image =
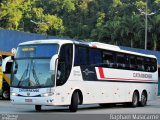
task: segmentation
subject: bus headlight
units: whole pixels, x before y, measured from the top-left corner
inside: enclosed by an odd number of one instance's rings
[[[45,97],[52,96],[55,94],[53,93],[44,93],[40,95],[42,96],[40,97]]]
[[[11,92],[10,95],[12,96],[16,96],[19,95],[13,92]]]

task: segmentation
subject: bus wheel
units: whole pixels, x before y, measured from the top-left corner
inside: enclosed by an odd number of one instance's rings
[[[70,112],[76,112],[78,108],[79,99],[78,92],[74,92],[72,96],[71,103],[69,107]]]
[[[143,91],[141,97],[140,106],[144,107],[147,103],[147,93]]]
[[[35,110],[37,111],[41,111],[41,107],[42,109],[41,105],[35,105]]]
[[[3,90],[3,91],[2,95],[3,99],[9,99],[10,97],[10,95],[9,90]]]
[[[138,94],[139,93],[135,92],[133,94],[131,105],[133,107],[137,107],[138,105],[138,100],[139,102],[138,98]]]

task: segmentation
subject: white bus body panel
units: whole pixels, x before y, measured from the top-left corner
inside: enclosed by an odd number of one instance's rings
[[[152,79],[153,77],[152,83],[143,83],[147,81],[143,81],[144,79],[140,78],[137,80],[137,82],[133,77],[134,71],[129,71],[113,69],[109,69],[105,68],[104,72],[104,76],[108,77],[99,81],[83,81],[82,74],[80,68],[81,67],[74,67],[70,75],[69,79],[64,85],[55,87],[53,91],[54,92],[53,96],[41,97],[36,97],[34,96],[40,95],[44,93],[46,93],[48,88],[40,88],[35,92],[29,92],[31,96],[27,96],[27,92],[23,92],[23,90],[18,88],[11,88],[11,92],[13,93],[13,92],[27,97],[13,96],[11,96],[11,102],[14,104],[31,104],[36,105],[34,104],[41,105],[70,105],[72,95],[74,91],[78,89],[82,92],[83,98],[83,104],[104,103],[116,103],[131,102],[132,100],[133,92],[137,89],[139,93],[139,99],[141,99],[141,94],[143,90],[146,90],[148,95],[148,100],[152,100],[156,98],[157,97],[158,89],[158,85],[153,82],[157,82],[156,73],[152,74]],[[98,68],[96,68],[96,74],[98,79],[101,79],[100,76]],[[114,77],[114,82],[108,81],[107,82],[107,78],[113,79]],[[27,100],[29,100],[32,99],[32,102],[28,102]],[[138,83],[139,79],[140,79],[142,83]],[[115,81],[115,77],[116,75],[117,79]],[[123,79],[121,78],[126,78],[129,80]],[[138,73],[142,73],[144,72],[140,72]],[[146,79],[147,80],[149,81],[149,79]],[[35,97],[30,97],[33,96]]]

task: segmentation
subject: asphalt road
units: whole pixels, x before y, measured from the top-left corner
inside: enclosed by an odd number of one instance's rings
[[[113,107],[111,107],[103,108],[96,104],[92,105],[81,105],[76,113],[73,113],[69,112],[68,107],[63,107],[47,106],[43,106],[41,112],[37,112],[34,110],[34,106],[30,105],[13,105],[9,102],[11,101],[0,100],[0,120],[155,120],[160,120],[160,97],[157,97],[157,99],[153,101],[148,102],[148,105],[144,107],[139,107],[133,108],[122,105],[117,105]],[[140,118],[136,116],[141,115]],[[151,119],[150,118],[151,116],[153,118]],[[149,115],[149,119],[148,118]]]
[[[139,107],[133,108],[122,105],[117,105],[113,107],[111,107],[103,108],[96,104],[92,105],[83,105],[79,106],[79,108],[77,112],[75,113],[74,114],[160,114],[160,97],[157,97],[157,99],[153,101],[149,101],[147,105],[148,106],[143,107]],[[41,112],[36,112],[33,105],[13,105],[9,102],[11,101],[0,100],[0,114],[7,114],[5,113],[12,114],[47,114],[73,114],[69,112],[68,107],[63,107],[47,106],[43,106]]]

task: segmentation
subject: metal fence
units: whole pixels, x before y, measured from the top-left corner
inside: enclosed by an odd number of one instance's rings
[[[11,51],[12,48],[16,48],[17,47],[19,43],[31,40],[47,39],[55,38],[57,37],[52,36],[48,36],[44,35],[36,34],[29,33],[16,31],[8,30],[0,29],[0,51]]]

